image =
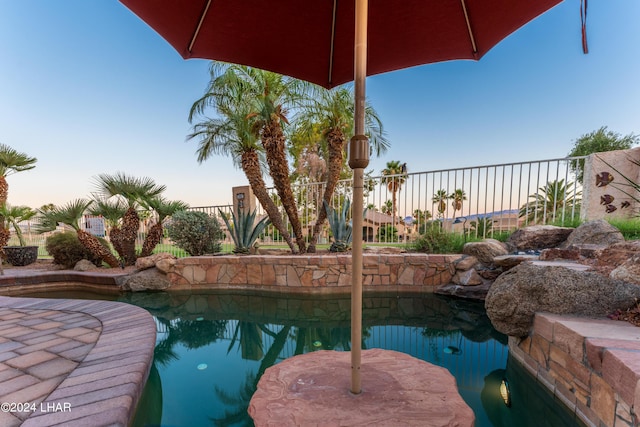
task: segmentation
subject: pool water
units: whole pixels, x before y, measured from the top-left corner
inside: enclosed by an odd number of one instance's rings
[[[302,296],[298,295],[216,292],[194,294],[157,292],[153,293],[128,293],[116,299],[147,309],[156,318],[157,334],[153,365],[133,423],[134,427],[147,426],[254,426],[247,409],[261,374],[269,367],[291,356],[319,350],[349,351],[350,347],[350,296]],[[365,294],[363,300],[363,333],[362,348],[380,348],[399,351],[446,368],[455,376],[460,394],[476,415],[475,427],[570,427],[583,425],[508,354],[507,339],[492,327],[481,303],[430,295]],[[510,391],[510,406],[506,405],[500,394],[502,380],[507,380]],[[65,293],[65,297],[96,298],[91,295]],[[366,375],[362,375],[362,384],[366,388]]]

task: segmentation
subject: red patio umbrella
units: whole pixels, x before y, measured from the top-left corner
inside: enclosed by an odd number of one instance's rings
[[[500,41],[523,25],[563,0],[315,0],[119,0],[162,36],[185,58],[205,58],[246,65],[275,72],[311,82],[329,88],[355,80],[355,134],[349,146],[349,165],[354,171],[353,212],[363,212],[364,168],[368,165],[369,155],[368,141],[364,135],[365,76],[428,63],[459,59],[479,59]],[[362,215],[356,214],[353,218],[351,343],[352,378],[351,392],[360,393],[360,358],[362,294]]]

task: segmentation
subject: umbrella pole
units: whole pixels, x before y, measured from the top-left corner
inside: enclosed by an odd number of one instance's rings
[[[353,192],[352,219],[353,223],[351,311],[351,392],[358,395],[361,391],[360,367],[361,363],[362,321],[362,311],[363,229],[364,168],[369,164],[369,146],[367,138],[364,133],[365,95],[366,64],[367,54],[367,26],[368,0],[356,0],[355,13],[356,17],[355,30],[355,91],[354,137],[350,140],[349,151],[349,165],[353,170]]]

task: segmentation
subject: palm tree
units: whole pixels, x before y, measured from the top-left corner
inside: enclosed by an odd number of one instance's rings
[[[112,197],[123,200],[127,204],[127,209],[122,219],[121,232],[121,241],[113,247],[120,247],[122,251],[121,256],[125,265],[134,265],[136,259],[135,242],[140,225],[140,219],[137,210],[140,204],[160,194],[165,190],[166,186],[156,184],[152,179],[147,177],[139,178],[133,177],[120,172],[113,175],[105,174],[100,174],[96,179],[96,187],[103,198],[107,199]]]
[[[446,201],[450,197],[444,189],[439,189],[435,194],[432,199],[433,203],[437,204],[438,218],[444,218],[444,213],[446,209]]]
[[[29,157],[27,154],[19,152],[5,144],[0,144],[0,205],[4,205],[7,201],[9,188],[6,177],[12,174],[34,168],[37,159],[33,157]],[[0,227],[0,256],[4,257],[4,253],[1,248],[7,245],[10,235],[8,228]],[[3,223],[4,221],[0,216],[0,219]]]
[[[0,144],[0,205],[6,203],[8,196],[8,184],[6,180],[6,177],[14,173],[33,169],[37,160],[35,157],[29,157],[27,154],[19,152],[5,144]]]
[[[397,212],[397,202],[396,193],[399,192],[406,179],[406,163],[401,164],[399,161],[390,161],[386,163],[386,168],[381,171],[383,176],[381,182],[387,185],[388,190],[392,193],[392,221],[394,224]]]
[[[383,204],[381,208],[381,212],[384,214],[392,215],[393,211],[393,202],[390,200],[386,200],[384,204]]]
[[[188,208],[187,204],[181,201],[169,201],[159,196],[156,196],[146,201],[147,206],[155,211],[156,215],[156,221],[149,229],[142,246],[141,257],[145,257],[150,256],[157,245],[162,241],[163,231],[163,224],[164,220],[177,212]]]
[[[432,218],[432,213],[428,210],[422,211],[421,209],[417,209],[413,211],[413,216],[417,222],[421,224],[426,222],[427,221]]]
[[[122,243],[122,232],[120,227],[123,218],[127,210],[127,206],[121,199],[113,198],[109,199],[101,198],[94,198],[94,202],[88,209],[89,215],[99,216],[103,218],[105,222],[110,242],[118,254],[122,257],[123,252]]]
[[[538,223],[546,223],[555,220],[558,215],[564,215],[565,210],[571,210],[566,214],[571,214],[575,208],[575,212],[579,212],[581,191],[576,191],[573,189],[574,183],[570,182],[564,183],[564,179],[559,180],[550,181],[544,186],[539,188],[537,193],[529,195],[529,198],[533,200],[527,203],[520,208],[519,217],[525,217],[527,222]]]
[[[8,231],[9,225],[12,225],[16,233],[20,246],[26,246],[26,243],[19,225],[20,222],[29,220],[35,216],[37,212],[26,206],[11,206],[5,203],[0,205],[0,223],[2,228]]]
[[[248,116],[251,122],[254,134],[259,137],[264,148],[271,178],[291,224],[298,248],[302,254],[307,250],[294,196],[291,187],[288,163],[285,148],[284,126],[288,124],[288,109],[295,106],[302,96],[309,84],[298,80],[285,77],[275,73],[239,65],[212,62],[211,71],[211,80],[206,94],[194,103],[191,112],[202,113],[206,107],[217,104],[216,98],[234,96],[238,87],[243,91],[250,108]]]
[[[354,113],[353,90],[342,87],[332,90],[320,90],[316,95],[312,97],[313,101],[301,113],[296,121],[302,133],[310,135],[317,129],[322,129],[323,140],[326,145],[328,172],[323,199],[329,206],[344,165],[344,154],[345,144],[349,135],[353,134]],[[374,109],[369,104],[365,108],[365,132],[370,139],[373,149],[377,155],[386,152],[389,144],[384,134],[382,123]],[[315,252],[315,246],[321,230],[327,217],[327,213],[323,203],[319,208],[308,249],[309,252]]]
[[[210,100],[220,117],[216,119],[207,118],[195,124],[192,133],[188,135],[188,140],[198,138],[197,160],[200,164],[215,154],[227,155],[232,157],[234,165],[241,168],[248,180],[254,194],[267,213],[274,227],[278,230],[293,252],[296,252],[292,239],[282,219],[280,212],[269,194],[263,178],[262,167],[264,156],[264,150],[259,143],[257,136],[252,132],[249,120],[249,106],[246,102],[246,98],[241,86],[234,87],[229,86],[227,96],[214,98]],[[192,123],[198,109],[197,101],[192,107],[189,118]]]
[[[92,204],[93,200],[77,199],[65,205],[46,211],[39,211],[39,221],[36,227],[36,231],[40,233],[55,230],[58,223],[68,225],[76,231],[78,239],[83,246],[94,256],[105,261],[109,265],[114,268],[120,266],[120,264],[116,257],[94,236],[80,228],[79,223],[85,212]]]
[[[462,189],[456,189],[453,193],[449,195],[449,199],[453,200],[452,205],[452,206],[454,210],[454,218],[455,216],[455,212],[459,210],[462,214],[463,201],[467,200],[467,198],[464,190]]]

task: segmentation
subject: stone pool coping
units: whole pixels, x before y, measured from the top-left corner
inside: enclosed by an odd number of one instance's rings
[[[155,343],[156,327],[152,317],[146,310],[124,303],[101,301],[0,297],[0,402],[17,404],[30,403],[29,407],[21,412],[0,412],[0,425],[7,427],[20,426],[29,427],[63,425],[70,426],[103,425],[128,426],[132,420],[151,367]]]
[[[588,426],[630,427],[638,425],[638,411],[640,407],[640,328],[624,321],[542,313],[537,313],[529,336],[523,339],[509,337],[509,351],[531,374],[571,410]]]

